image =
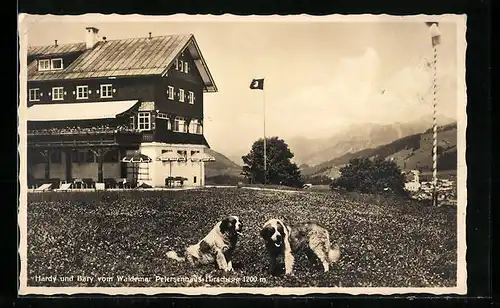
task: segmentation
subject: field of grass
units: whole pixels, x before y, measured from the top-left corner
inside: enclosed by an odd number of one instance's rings
[[[448,207],[434,208],[407,201],[385,197],[325,191],[283,192],[228,188],[208,188],[199,190],[179,191],[72,192],[28,194],[28,286],[61,286],[106,287],[110,286],[159,287],[193,286],[252,287],[310,287],[450,287],[456,284],[456,208]],[[304,257],[296,257],[295,276],[273,276],[268,273],[268,263],[263,243],[258,234],[263,223],[270,218],[280,218],[289,224],[308,220],[317,220],[329,230],[332,241],[339,243],[341,248],[341,258],[328,273],[323,273],[320,265],[311,266]],[[181,254],[185,246],[195,243],[207,234],[215,224],[226,215],[239,215],[244,225],[244,234],[237,244],[233,264],[236,272],[224,275],[211,266],[192,268],[165,257],[166,252],[173,249]],[[58,276],[56,282],[39,282],[41,276]],[[119,281],[119,277],[140,277],[136,280]],[[93,281],[78,281],[78,276],[92,277]],[[219,283],[212,279],[222,277],[230,278]],[[111,277],[112,281],[103,279],[99,282],[98,277]],[[67,283],[59,280],[63,277],[69,277]],[[168,277],[176,278],[178,281],[166,281]],[[202,279],[182,280],[196,277]]]

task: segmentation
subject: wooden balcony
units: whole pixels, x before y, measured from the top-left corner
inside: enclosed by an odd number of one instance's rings
[[[137,131],[124,129],[120,130],[109,129],[107,130],[98,130],[94,131],[88,130],[58,129],[53,129],[51,130],[30,130],[27,135],[28,139],[28,147],[37,148],[68,148],[100,147],[121,146],[129,146],[134,147],[139,145],[142,140],[142,134]]]

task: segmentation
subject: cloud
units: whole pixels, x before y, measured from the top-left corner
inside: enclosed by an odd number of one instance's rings
[[[416,120],[432,112],[432,71],[423,60],[410,63],[389,75],[384,71],[378,53],[372,48],[367,48],[361,56],[343,58],[329,66],[324,68],[333,71],[332,77],[324,83],[301,88],[291,92],[279,105],[280,109],[275,109],[272,118],[276,129],[286,133],[286,128],[290,128],[290,123],[304,124],[303,129],[304,134],[311,132],[323,133],[327,135],[340,126],[366,122],[387,123]],[[456,109],[456,75],[449,67],[439,66],[439,83],[438,94],[441,110],[448,116],[453,116]]]

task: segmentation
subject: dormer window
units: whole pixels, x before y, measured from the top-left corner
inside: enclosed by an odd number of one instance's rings
[[[54,70],[62,70],[63,68],[63,62],[62,58],[59,58],[55,59],[51,59],[51,69]]]
[[[187,73],[189,72],[189,63],[188,62],[184,62],[184,72]]]
[[[59,70],[63,70],[63,59],[61,58],[55,58],[53,59],[42,59],[38,60],[38,67],[39,71]]]
[[[42,60],[40,60],[38,61],[38,65],[39,71],[45,71],[50,70],[50,60],[46,59]]]

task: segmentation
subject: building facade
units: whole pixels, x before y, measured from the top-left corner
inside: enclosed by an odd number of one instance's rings
[[[110,182],[126,179],[129,183],[140,182],[155,187],[164,186],[166,177],[184,177],[183,185],[200,186],[204,184],[204,161],[199,158],[209,146],[203,132],[203,93],[217,92],[217,88],[193,35],[176,35],[115,40],[100,39],[98,29],[90,27],[85,29],[85,42],[73,44],[42,46],[28,47],[28,124],[28,185],[79,181],[90,182]],[[151,162],[136,164],[122,162],[124,157],[138,152],[151,158]]]

